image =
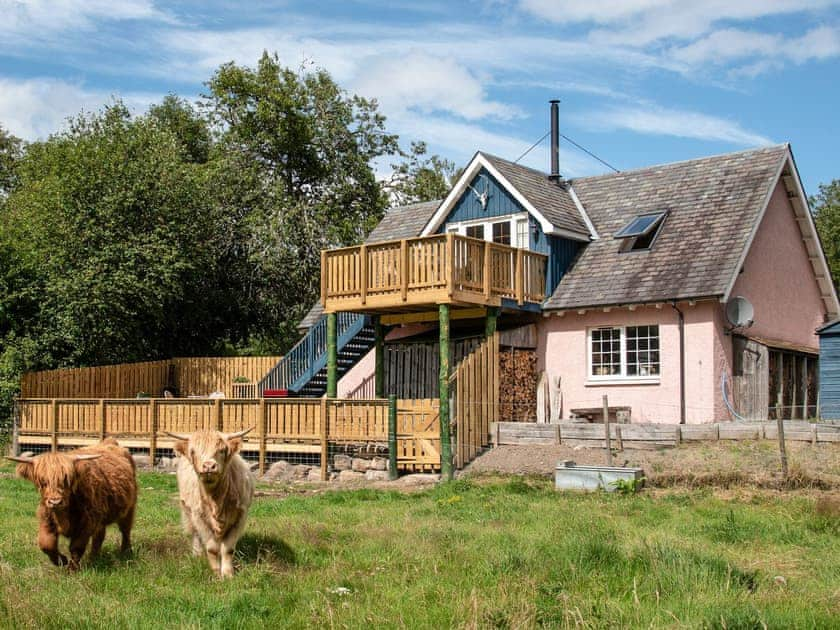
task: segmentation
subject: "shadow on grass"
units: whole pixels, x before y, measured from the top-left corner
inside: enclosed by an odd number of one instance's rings
[[[260,534],[246,533],[239,540],[236,547],[236,555],[243,563],[252,564],[267,564],[275,566],[294,566],[297,562],[295,551],[284,541],[277,537]]]

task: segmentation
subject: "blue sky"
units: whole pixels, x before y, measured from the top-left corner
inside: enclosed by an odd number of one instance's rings
[[[479,148],[513,160],[548,130],[548,99],[561,98],[561,131],[621,170],[790,141],[808,194],[815,193],[818,185],[840,177],[840,0],[634,0],[603,2],[592,0],[343,1],[275,2],[189,1],[170,4],[153,0],[0,0],[0,124],[30,140],[58,130],[66,117],[82,110],[95,110],[117,95],[138,113],[170,91],[194,100],[215,68],[227,61],[253,65],[263,50],[277,51],[286,66],[326,68],[346,90],[379,99],[390,129],[399,134],[406,147],[413,138],[427,140],[432,151],[462,164]],[[569,177],[604,172],[604,167],[566,143],[562,148],[561,171]],[[522,161],[547,171],[545,142]]]

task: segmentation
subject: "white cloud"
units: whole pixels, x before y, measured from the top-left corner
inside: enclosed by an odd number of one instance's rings
[[[672,109],[652,105],[644,107],[611,108],[575,117],[580,124],[591,129],[601,131],[627,130],[635,133],[699,139],[709,141],[721,141],[741,146],[757,146],[773,144],[771,139],[743,128],[739,123],[730,120],[692,111]]]
[[[413,110],[423,113],[447,112],[468,120],[491,118],[509,119],[520,114],[516,108],[488,100],[482,82],[464,67],[451,58],[436,57],[423,52],[415,51],[399,57],[379,58],[359,69],[351,87],[353,91],[365,96],[376,97],[386,113]]]
[[[768,68],[786,61],[801,63],[814,59],[819,60],[840,55],[840,30],[825,26],[813,29],[798,38],[786,38],[782,35],[734,29],[723,29],[685,46],[673,49],[671,53],[675,59],[693,65],[710,63],[718,66],[730,63],[734,60],[764,58],[769,62],[760,68]]]
[[[5,36],[29,37],[39,39],[43,34],[66,30],[93,29],[97,21],[141,20],[152,20],[173,21],[168,14],[156,8],[151,0],[0,0],[0,13],[4,17],[0,22],[0,32]]]
[[[137,93],[113,94],[98,90],[87,89],[80,85],[53,79],[34,79],[19,81],[0,78],[0,120],[11,133],[28,140],[42,139],[62,128],[68,118],[74,116],[82,111],[98,111],[115,96],[119,96],[128,107],[137,112],[145,110],[149,104],[159,99],[160,95]]]

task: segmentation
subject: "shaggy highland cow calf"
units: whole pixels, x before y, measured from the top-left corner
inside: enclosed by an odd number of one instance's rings
[[[234,434],[225,434],[211,430],[198,431],[190,435],[168,434],[178,440],[173,448],[180,455],[177,468],[177,475],[184,530],[192,536],[193,555],[200,556],[205,552],[212,570],[224,578],[233,576],[233,555],[236,544],[244,529],[254,492],[254,481],[249,467],[238,454],[241,444],[241,438],[252,429],[248,429]]]
[[[58,551],[59,534],[69,538],[69,569],[77,570],[88,543],[92,537],[91,556],[95,557],[101,549],[107,524],[117,523],[122,535],[121,552],[130,550],[130,538],[137,498],[137,487],[134,462],[130,454],[113,439],[109,438],[95,445],[68,452],[45,453],[33,458],[8,457],[18,463],[16,471],[19,476],[32,481],[40,493],[41,498],[37,511],[39,522],[38,546],[56,566],[68,565],[68,558]]]

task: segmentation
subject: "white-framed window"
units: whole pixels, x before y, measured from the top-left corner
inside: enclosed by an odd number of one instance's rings
[[[658,325],[644,325],[640,326],[617,326],[592,328],[588,330],[588,378],[592,381],[605,381],[626,380],[655,382],[659,380],[661,366],[660,361],[660,341]]]
[[[529,222],[527,213],[519,213],[519,214],[494,217],[483,219],[451,223],[447,224],[444,230],[448,233],[455,233],[470,237],[520,248],[529,249]]]

